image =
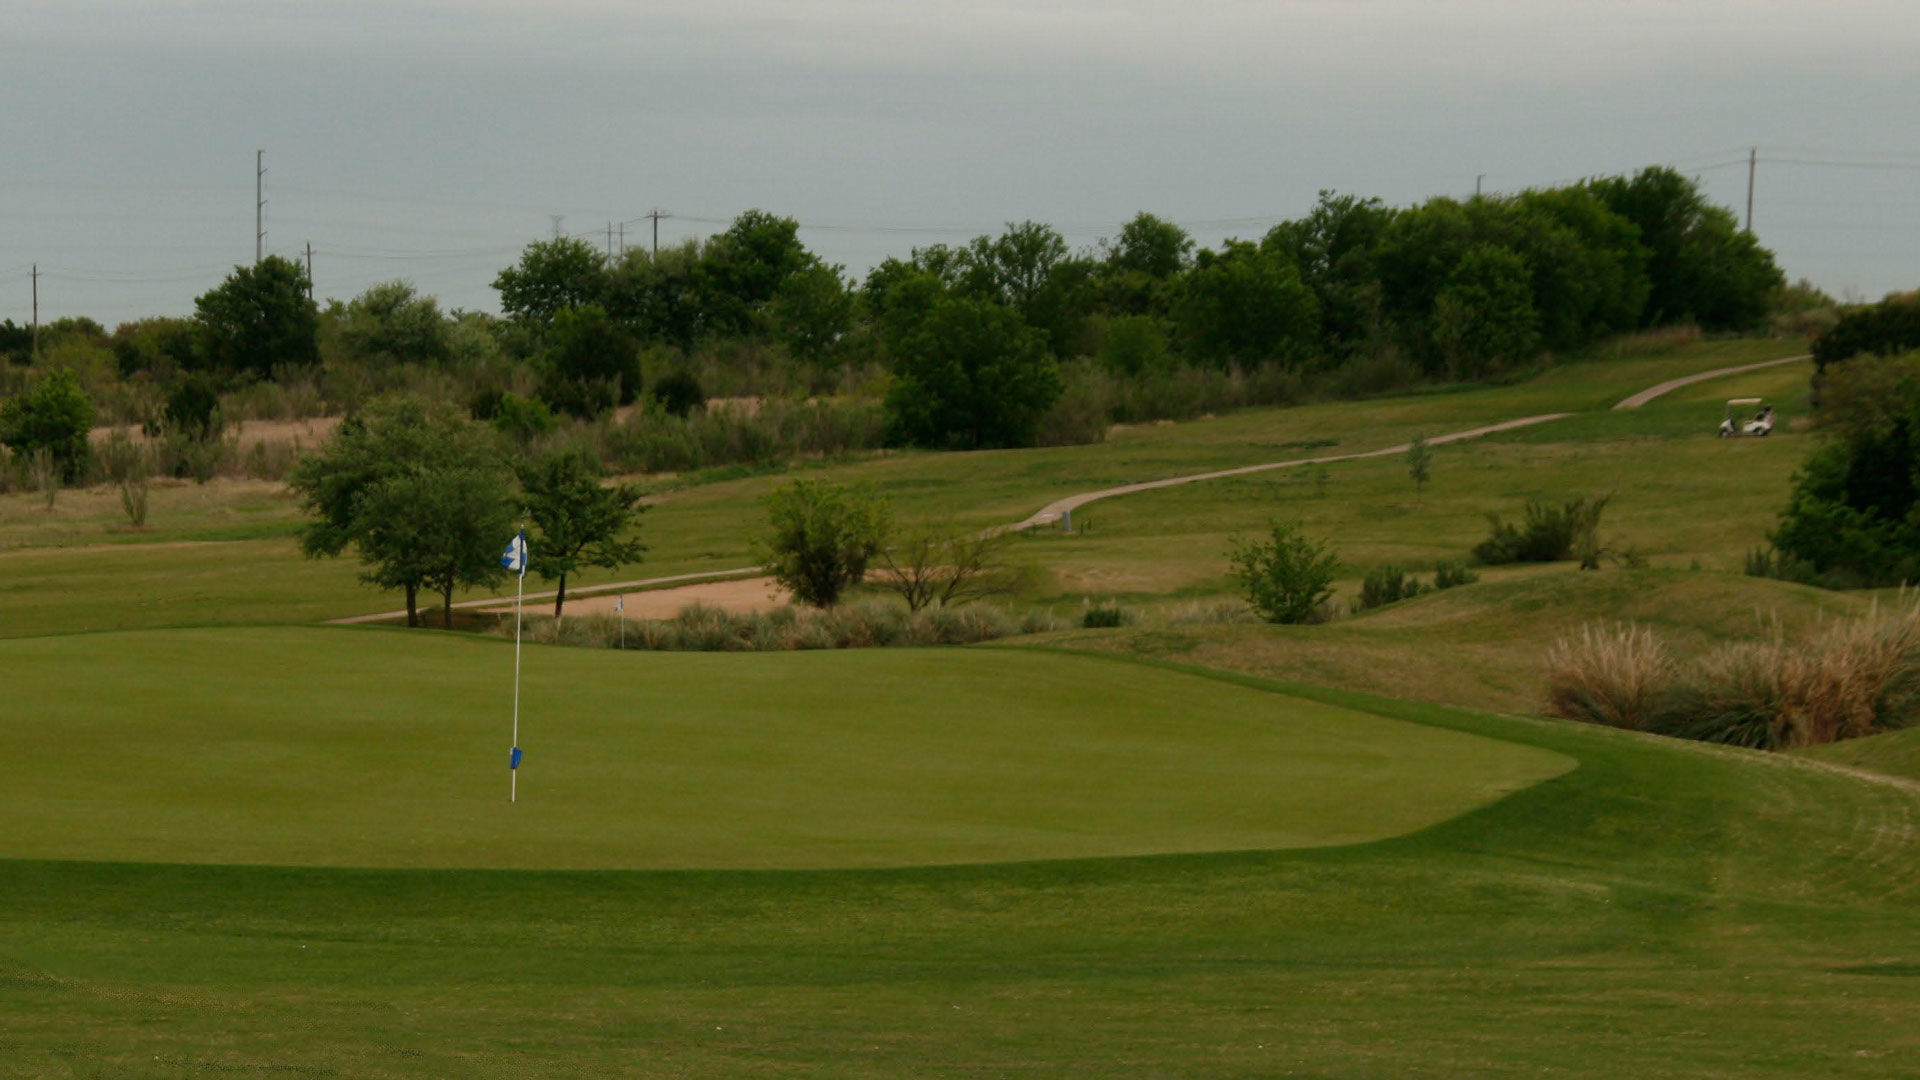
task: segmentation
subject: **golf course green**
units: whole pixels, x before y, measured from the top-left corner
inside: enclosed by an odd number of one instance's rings
[[[1441,821],[1574,767],[1566,756],[1144,667],[1028,650],[883,650],[748,655],[625,653],[531,646],[523,664],[520,800],[507,801],[513,649],[493,640],[375,630],[259,628],[79,635],[0,642],[0,666],[39,673],[11,702],[30,722],[0,729],[0,759],[34,763],[11,781],[1,856],[285,865],[620,869],[892,866],[1323,846],[1380,840]]]

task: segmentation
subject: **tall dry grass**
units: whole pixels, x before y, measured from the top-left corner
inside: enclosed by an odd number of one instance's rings
[[[1875,734],[1920,723],[1920,601],[1905,599],[1885,611],[1878,606],[1862,617],[1832,621],[1806,640],[1790,641],[1777,626],[1770,640],[1728,643],[1684,663],[1677,663],[1649,630],[1630,626],[1589,625],[1549,649],[1546,712],[1564,718],[1759,749],[1785,750]]]
[[[1610,625],[1601,623],[1584,625],[1579,632],[1554,644],[1548,652],[1548,714],[1637,730],[1646,730],[1668,697],[1676,666],[1667,649],[1647,629],[1627,624]]]

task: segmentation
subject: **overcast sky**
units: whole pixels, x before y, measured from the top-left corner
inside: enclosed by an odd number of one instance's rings
[[[1698,171],[1714,200],[1744,213],[1748,147],[1760,148],[1754,227],[1791,275],[1860,299],[1920,285],[1920,12],[1904,2],[1465,2],[1390,0],[997,3],[990,0],[704,0],[700,2],[302,2],[298,0],[4,0],[0,31],[0,319],[29,317],[29,265],[40,264],[41,319],[84,313],[107,323],[153,314],[190,314],[193,299],[254,253],[254,151],[266,150],[267,250],[292,255],[312,243],[317,293],[347,299],[377,281],[405,277],[449,306],[494,310],[493,275],[554,226],[604,242],[607,223],[624,221],[627,244],[650,242],[649,209],[662,209],[661,241],[711,233],[751,206],[797,218],[812,249],[859,275],[882,257],[1032,219],[1055,224],[1075,247],[1091,246],[1141,209],[1186,224],[1202,243],[1252,236],[1307,210],[1323,187],[1411,203],[1432,195],[1515,190],[1661,163]]]

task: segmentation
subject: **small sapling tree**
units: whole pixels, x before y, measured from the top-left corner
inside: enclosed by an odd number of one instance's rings
[[[887,573],[880,583],[904,598],[911,613],[932,605],[954,606],[1011,590],[1012,580],[999,560],[1008,534],[961,532],[946,526],[923,524],[911,528],[878,556]]]
[[[614,568],[639,561],[646,546],[629,534],[644,506],[637,485],[602,486],[600,465],[578,451],[565,451],[534,460],[518,470],[528,514],[537,532],[529,540],[529,567],[543,579],[558,582],[553,615],[557,621],[562,615],[568,575],[584,567]]]
[[[1416,435],[1409,448],[1408,455],[1409,476],[1415,486],[1417,502],[1423,502],[1423,489],[1430,480],[1433,452],[1424,435]]]

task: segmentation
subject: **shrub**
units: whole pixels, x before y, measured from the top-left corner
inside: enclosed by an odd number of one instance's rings
[[[1116,628],[1124,625],[1129,621],[1125,612],[1116,604],[1089,605],[1084,611],[1081,622],[1082,628]]]
[[[1505,522],[1496,514],[1489,514],[1490,536],[1473,550],[1474,559],[1486,565],[1499,565],[1520,562],[1552,562],[1566,560],[1578,551],[1584,564],[1590,555],[1596,566],[1601,550],[1597,532],[1601,514],[1612,495],[1608,494],[1570,500],[1557,506],[1540,500],[1529,500],[1525,508],[1525,522],[1521,526]]]
[[[203,440],[218,437],[225,427],[218,387],[213,378],[205,373],[192,373],[178,381],[167,397],[162,415],[168,428],[190,438]]]
[[[30,462],[37,451],[44,450],[63,480],[76,481],[82,478],[89,462],[90,452],[87,440],[95,415],[94,407],[72,372],[57,367],[39,380],[38,384],[0,408],[0,441]]]
[[[678,368],[656,381],[648,394],[668,415],[684,418],[696,411],[705,408],[707,397],[696,375],[684,368]]]
[[[1295,525],[1274,521],[1268,540],[1237,543],[1230,554],[1233,570],[1250,605],[1270,623],[1306,623],[1325,619],[1325,605],[1332,592],[1332,581],[1339,565],[1337,556],[1326,552],[1325,543],[1307,539]]]
[[[1363,580],[1360,596],[1354,601],[1353,608],[1356,612],[1368,610],[1417,596],[1426,590],[1419,581],[1397,566],[1387,565],[1368,572]]]
[[[1466,564],[1462,562],[1447,562],[1436,565],[1433,587],[1437,590],[1444,590],[1463,585],[1471,584],[1479,581],[1479,575]]]
[[[545,401],[505,391],[485,402],[488,414],[485,418],[493,428],[523,446],[552,433],[557,429],[558,419]],[[477,418],[480,410],[474,410]]]
[[[803,603],[830,609],[846,589],[861,582],[871,560],[883,549],[891,525],[890,510],[884,499],[863,488],[851,488],[823,481],[796,480],[766,497],[770,530],[755,543],[775,579]]]

